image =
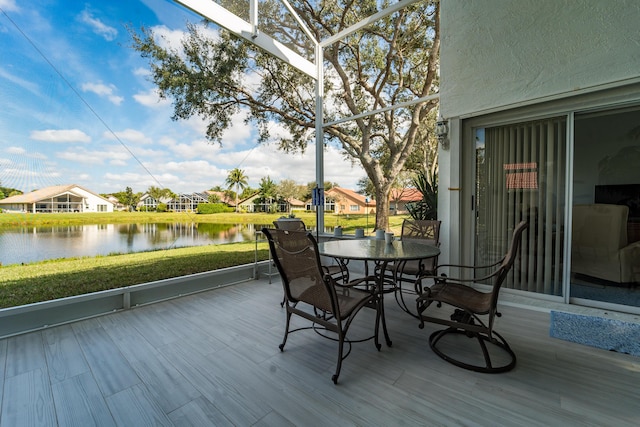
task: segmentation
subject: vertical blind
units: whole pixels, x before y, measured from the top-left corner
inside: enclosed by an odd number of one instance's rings
[[[529,220],[529,229],[524,233],[520,255],[504,286],[509,288],[560,296],[562,292],[561,280],[563,252],[566,146],[566,117],[557,117],[538,121],[488,128],[484,130],[485,142],[482,154],[478,154],[477,196],[478,204],[476,230],[482,230],[482,237],[476,240],[476,265],[489,264],[506,253],[514,227],[522,220]]]

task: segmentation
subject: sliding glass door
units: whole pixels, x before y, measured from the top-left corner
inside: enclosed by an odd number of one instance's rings
[[[640,307],[640,105],[622,108],[576,113],[574,123],[574,147],[571,270],[571,296],[582,304],[597,305],[604,303]]]
[[[542,120],[492,127],[474,129],[476,148],[475,234],[475,265],[480,266],[494,262],[506,253],[514,227],[522,220],[529,221],[529,228],[523,236],[521,254],[504,286],[509,288],[557,296],[562,295],[563,237],[565,224],[565,177],[567,133],[567,122],[566,115]]]

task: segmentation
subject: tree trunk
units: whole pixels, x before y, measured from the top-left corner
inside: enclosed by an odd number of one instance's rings
[[[376,223],[375,230],[388,230],[389,226],[389,214],[390,202],[389,198],[390,188],[384,187],[376,190]]]

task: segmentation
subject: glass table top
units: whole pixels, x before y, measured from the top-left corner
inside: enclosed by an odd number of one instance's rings
[[[371,260],[387,261],[421,259],[438,256],[441,253],[438,247],[410,239],[404,240],[395,240],[388,245],[384,240],[366,239],[354,239],[352,240],[337,240],[318,243],[318,250],[321,255],[346,259]]]

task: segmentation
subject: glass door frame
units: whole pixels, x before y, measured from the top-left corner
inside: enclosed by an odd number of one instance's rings
[[[470,213],[460,215],[461,257],[462,264],[473,264],[475,249],[475,222],[476,211],[473,205],[476,195],[475,129],[512,124],[553,117],[565,116],[567,121],[565,179],[566,184],[565,193],[564,264],[562,270],[562,296],[557,296],[507,289],[505,291],[540,299],[552,301],[640,314],[640,308],[575,298],[570,296],[571,278],[571,222],[573,203],[573,182],[575,139],[575,115],[592,111],[613,109],[640,104],[640,83],[635,83],[630,85],[601,90],[575,96],[560,96],[548,101],[521,106],[509,110],[488,112],[483,115],[464,117],[460,120],[461,138],[460,168],[461,174],[460,180],[464,188],[470,188],[471,192],[463,194],[460,201],[460,211]]]

